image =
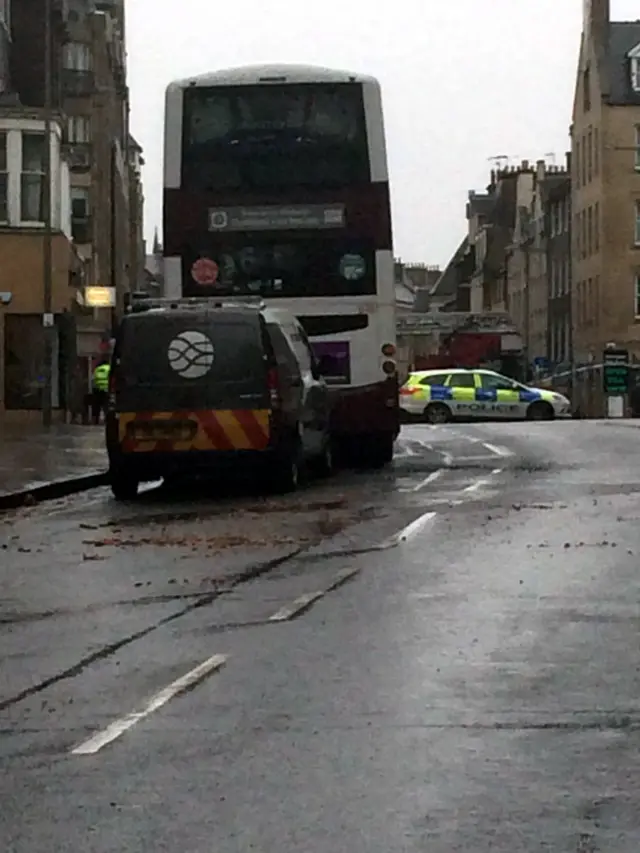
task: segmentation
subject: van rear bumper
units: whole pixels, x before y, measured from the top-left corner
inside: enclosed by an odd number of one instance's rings
[[[274,456],[274,449],[260,451],[202,451],[128,453],[115,450],[109,453],[110,472],[122,472],[141,481],[150,481],[162,478],[179,476],[192,477],[241,468],[249,470],[263,467]]]

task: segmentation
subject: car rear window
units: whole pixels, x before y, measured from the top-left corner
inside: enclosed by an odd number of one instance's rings
[[[217,317],[213,320],[205,317],[188,317],[180,316],[137,317],[124,322],[116,354],[120,378],[128,385],[135,384],[147,386],[201,382],[240,382],[255,376],[263,364],[263,356],[260,325],[257,317]]]

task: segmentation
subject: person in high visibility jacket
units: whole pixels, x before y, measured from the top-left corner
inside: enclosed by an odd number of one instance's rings
[[[98,364],[93,373],[92,382],[92,416],[94,424],[98,425],[100,422],[100,416],[102,412],[106,412],[108,397],[110,370],[111,370],[109,362],[105,360]]]

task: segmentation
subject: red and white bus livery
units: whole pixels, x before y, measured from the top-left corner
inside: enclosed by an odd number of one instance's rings
[[[253,66],[221,71],[171,83],[166,92],[163,219],[166,297],[213,296],[260,297],[273,300],[299,317],[336,396],[332,426],[336,440],[369,464],[379,465],[391,460],[399,426],[393,262],[389,185],[380,85],[374,78],[342,71],[304,66]]]

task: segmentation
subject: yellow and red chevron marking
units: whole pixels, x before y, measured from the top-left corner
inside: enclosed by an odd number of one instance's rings
[[[270,410],[205,410],[190,412],[185,410],[173,412],[155,412],[119,413],[119,441],[124,452],[173,452],[206,451],[263,450],[268,446],[270,434]],[[156,437],[152,435],[141,437],[135,434],[136,425],[142,424],[146,426],[168,421],[180,424],[192,425],[193,435],[189,438]]]

